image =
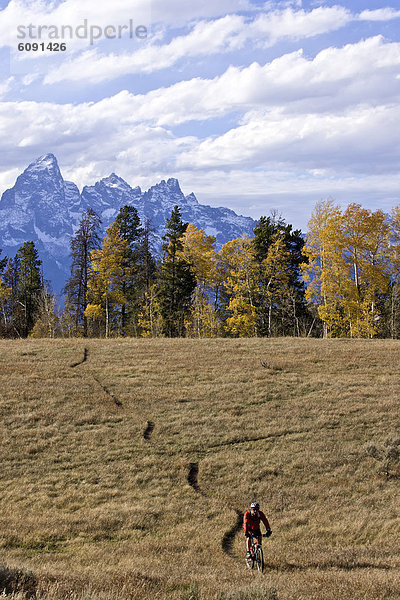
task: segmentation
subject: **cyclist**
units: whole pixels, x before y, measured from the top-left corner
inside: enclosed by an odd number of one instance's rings
[[[259,502],[252,502],[249,510],[244,515],[243,526],[246,539],[246,559],[249,559],[251,555],[250,551],[251,539],[250,533],[257,537],[259,543],[261,543],[262,534],[260,528],[260,521],[262,521],[266,528],[266,537],[269,537],[272,533],[268,519],[263,512],[259,510]]]

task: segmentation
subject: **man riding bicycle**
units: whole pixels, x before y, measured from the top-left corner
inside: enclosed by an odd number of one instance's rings
[[[268,520],[264,513],[259,510],[259,502],[252,502],[250,508],[244,515],[243,526],[246,539],[246,559],[249,559],[251,555],[250,551],[251,539],[251,535],[256,536],[260,545],[262,536],[260,528],[260,521],[262,521],[266,528],[266,537],[268,537],[272,534]]]

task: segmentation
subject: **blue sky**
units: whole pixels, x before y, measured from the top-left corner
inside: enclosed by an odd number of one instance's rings
[[[132,185],[147,188],[168,177],[177,177],[185,194],[194,191],[200,202],[229,208],[256,219],[277,209],[287,221],[304,230],[317,200],[333,197],[342,207],[354,201],[372,209],[388,210],[400,203],[399,142],[400,103],[400,8],[397,1],[322,1],[198,0],[195,4],[182,0],[112,0],[112,10],[97,0],[16,0],[0,2],[0,192],[13,185],[18,174],[36,157],[51,152],[57,156],[63,176],[82,187],[116,172]],[[66,42],[65,52],[17,51],[18,43],[45,43]],[[147,38],[128,35],[128,26],[134,31],[137,26],[147,27]],[[92,42],[84,34],[83,23],[100,37]]]

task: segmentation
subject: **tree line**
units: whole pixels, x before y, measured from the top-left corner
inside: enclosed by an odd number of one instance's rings
[[[255,228],[253,237],[246,236],[227,242],[217,252],[215,237],[183,221],[179,207],[175,206],[167,222],[160,256],[153,253],[151,228],[148,222],[141,224],[136,208],[124,205],[101,241],[100,236],[101,220],[91,208],[83,214],[79,227],[71,241],[71,273],[64,289],[65,307],[61,310],[42,273],[42,263],[33,242],[26,242],[13,257],[0,259],[0,336],[5,337],[185,337],[315,336],[320,337],[400,337],[400,207],[396,207],[390,216],[379,210],[374,212],[352,203],[343,212],[331,199],[317,204],[310,219],[306,237],[276,214],[261,217]]]

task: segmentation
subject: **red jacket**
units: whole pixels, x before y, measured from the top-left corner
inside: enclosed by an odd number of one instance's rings
[[[250,531],[256,531],[260,529],[260,521],[262,521],[267,529],[271,529],[267,518],[262,511],[258,511],[252,516],[250,509],[244,514],[243,527],[246,534]]]

